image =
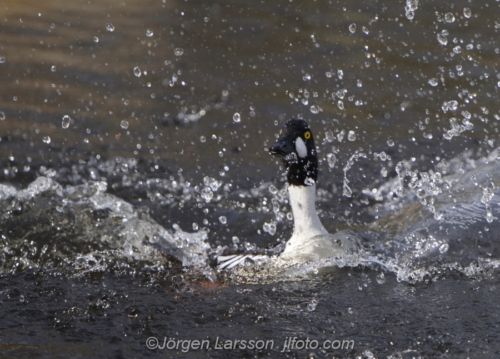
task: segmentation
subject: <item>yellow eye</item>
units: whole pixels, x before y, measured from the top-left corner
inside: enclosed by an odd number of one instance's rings
[[[310,131],[306,131],[304,134],[304,138],[307,140],[311,138],[311,133]]]

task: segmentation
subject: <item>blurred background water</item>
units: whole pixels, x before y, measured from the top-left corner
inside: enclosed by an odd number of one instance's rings
[[[242,1],[211,2],[162,0],[134,1],[44,1],[4,0],[0,6],[0,196],[2,208],[0,271],[1,346],[4,357],[136,357],[162,355],[169,357],[392,357],[491,357],[498,353],[498,242],[497,159],[500,76],[498,72],[500,15],[499,1],[476,2],[470,1],[263,1],[255,4]],[[318,206],[324,225],[332,232],[349,229],[366,238],[380,258],[399,267],[394,271],[350,266],[306,281],[283,280],[259,284],[211,269],[199,251],[248,250],[275,245],[289,238],[292,228],[279,163],[266,152],[285,119],[306,118],[314,131],[320,159]],[[355,348],[348,350],[204,350],[190,351],[147,349],[147,337],[185,339],[273,339],[282,344],[287,337],[355,340]]]

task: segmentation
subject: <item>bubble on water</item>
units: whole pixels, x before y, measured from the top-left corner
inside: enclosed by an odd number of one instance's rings
[[[328,72],[325,73],[325,75],[327,78],[331,78],[332,77],[332,73],[328,71]]]
[[[457,54],[460,54],[461,52],[461,48],[460,46],[456,46],[453,48],[453,52]]]
[[[306,73],[303,77],[303,80],[306,81],[310,81],[312,77],[310,74]]]
[[[151,29],[147,29],[146,31],[146,35],[147,37],[151,37],[155,34],[154,33]]]
[[[137,66],[135,67],[134,67],[133,71],[135,76],[137,77],[141,77],[142,73],[142,72],[138,66]]]
[[[182,56],[184,52],[185,51],[181,48],[175,48],[174,51],[175,56]]]
[[[313,298],[308,304],[307,306],[307,310],[310,312],[315,311],[317,307],[318,303],[318,301],[317,300]]]
[[[0,57],[0,64],[1,64],[5,63],[6,59],[5,57]]]
[[[363,26],[362,29],[363,33],[367,35],[369,34],[369,29],[365,26]]]
[[[96,36],[94,36],[93,39],[94,42],[97,43],[99,42],[99,38]]]
[[[471,9],[467,7],[466,6],[463,10],[464,17],[466,18],[470,18],[472,14],[471,11]]]
[[[353,23],[349,25],[349,30],[351,33],[355,33],[357,28],[357,25],[354,23]]]
[[[6,118],[6,116],[4,112],[2,111],[0,111],[0,121],[4,121]]]
[[[56,72],[57,69],[55,65],[51,66],[51,72]]]
[[[320,107],[316,105],[312,105],[310,108],[311,113],[316,114],[317,114],[322,111],[321,107]]]
[[[355,141],[356,139],[356,135],[354,131],[350,130],[348,133],[348,140],[351,141]]]
[[[241,115],[237,112],[235,113],[234,113],[233,117],[233,121],[236,123],[240,123],[241,121]]]
[[[200,136],[200,141],[201,143],[205,143],[206,141],[206,137],[204,136]]]
[[[452,23],[456,20],[455,19],[454,15],[450,12],[449,12],[444,15],[445,22],[446,21],[448,23]]]
[[[446,38],[442,33],[441,33],[437,35],[437,39],[440,44],[444,46],[446,46],[448,42],[447,36]]]
[[[339,100],[337,103],[337,105],[340,110],[344,110],[344,105],[343,101]]]
[[[438,79],[436,78],[431,78],[428,82],[428,84],[434,87],[438,85]]]
[[[110,32],[113,32],[115,29],[114,25],[110,23],[107,23],[106,26],[106,30]]]
[[[393,147],[395,145],[394,141],[389,139],[388,141],[387,139],[387,144],[389,147]]]
[[[500,80],[497,84],[498,87],[500,87]]]
[[[71,124],[72,120],[69,115],[64,115],[62,118],[62,128],[65,129],[69,128],[70,124]]]
[[[225,216],[220,216],[219,219],[220,223],[224,225],[227,224],[227,217]]]
[[[343,79],[343,70],[339,69],[337,72],[337,75],[340,80]]]
[[[48,136],[44,136],[42,139],[43,142],[47,144],[50,144],[51,142],[51,138]]]
[[[120,123],[120,127],[123,129],[128,129],[129,125],[129,122],[125,120],[122,120]]]
[[[358,79],[357,82],[357,87],[359,87],[359,88],[363,86],[362,81],[363,80]]]

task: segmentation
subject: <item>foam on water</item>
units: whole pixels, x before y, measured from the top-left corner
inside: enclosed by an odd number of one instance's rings
[[[67,171],[40,171],[52,177],[40,176],[22,190],[8,184],[0,184],[0,201],[2,205],[2,239],[1,272],[14,272],[27,269],[66,270],[81,272],[121,268],[141,269],[146,268],[169,269],[175,261],[185,267],[210,269],[210,256],[231,251],[257,253],[264,250],[239,235],[233,236],[229,245],[215,245],[217,235],[209,233],[210,223],[203,227],[193,223],[194,232],[190,234],[174,224],[170,231],[151,218],[148,207],[135,205],[108,192],[106,176],[121,175],[121,185],[142,191],[152,201],[166,209],[181,202],[185,208],[212,206],[217,226],[230,227],[233,213],[253,202],[254,210],[266,217],[260,232],[275,237],[280,224],[291,221],[286,192],[269,183],[247,190],[233,190],[218,179],[205,176],[199,185],[194,185],[181,177],[174,179],[149,178],[145,181],[138,172],[131,171],[137,164],[132,160],[120,160],[82,165],[94,180],[86,181],[73,169],[73,181],[83,183],[64,186],[54,179]],[[399,280],[411,282],[436,279],[450,270],[472,277],[480,277],[499,267],[500,247],[495,235],[498,231],[500,172],[499,155],[497,150],[477,160],[468,152],[448,162],[442,161],[433,169],[425,172],[411,169],[411,162],[401,162],[396,165],[397,176],[376,188],[363,191],[376,203],[371,208],[373,215],[378,218],[375,222],[335,233],[340,238],[349,237],[361,244],[362,250],[355,255],[290,266],[278,265],[276,260],[286,239],[280,236],[273,246],[264,251],[274,257],[244,266],[226,275],[238,282],[268,282],[309,278],[337,268],[362,266],[378,271],[395,273]],[[318,201],[326,203],[332,200],[332,194],[319,188]]]

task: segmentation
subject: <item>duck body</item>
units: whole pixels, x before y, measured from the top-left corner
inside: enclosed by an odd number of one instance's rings
[[[288,189],[291,207],[294,218],[294,229],[292,237],[288,240],[285,249],[279,256],[279,262],[285,262],[289,264],[300,263],[308,261],[312,261],[341,256],[353,253],[358,248],[357,244],[348,238],[339,237],[331,234],[325,229],[320,220],[315,207],[316,189],[316,184],[312,184],[308,186],[289,186]]]
[[[281,159],[286,171],[290,205],[292,209],[294,220],[294,229],[292,237],[287,241],[284,251],[277,258],[276,265],[284,265],[295,264],[343,256],[356,252],[360,245],[348,236],[332,235],[325,229],[320,220],[315,206],[316,196],[316,185],[318,174],[318,164],[317,153],[312,133],[306,121],[293,119],[286,122],[283,126],[276,142],[269,150],[271,154]],[[219,268],[231,268],[239,265],[249,259],[262,259],[262,255],[253,257],[249,255],[219,257]]]

